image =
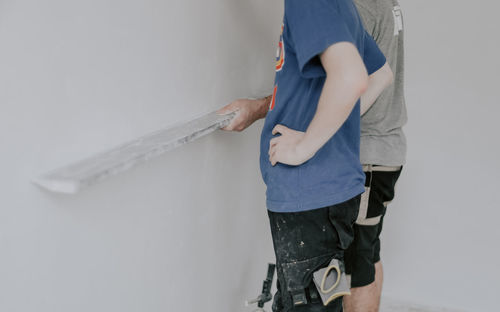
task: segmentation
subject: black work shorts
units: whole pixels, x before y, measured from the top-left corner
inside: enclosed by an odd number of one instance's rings
[[[337,259],[342,261],[345,249],[350,245],[354,237],[353,224],[357,218],[360,200],[359,195],[343,203],[319,209],[294,213],[279,213],[268,211],[276,258],[278,282],[278,289],[274,298],[273,311],[278,312],[287,311],[315,311],[319,312],[342,311],[342,297],[338,298],[325,307],[322,303],[312,279],[312,274],[319,269],[327,266],[333,258]],[[300,305],[294,304],[301,301]]]
[[[402,167],[396,167],[374,166],[369,165],[363,167],[366,175],[365,193],[362,194],[359,215],[354,225],[354,240],[345,253],[346,274],[351,275],[351,287],[362,287],[373,283],[375,279],[375,264],[380,261],[380,235],[382,228],[387,205],[393,200],[395,193],[395,185],[401,173]]]

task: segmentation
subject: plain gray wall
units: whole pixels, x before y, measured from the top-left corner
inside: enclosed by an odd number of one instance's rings
[[[52,195],[28,183],[33,175],[94,153],[121,142],[186,118],[220,107],[236,97],[260,95],[272,88],[274,55],[281,23],[281,0],[202,0],[134,1],[0,0],[0,173],[0,311],[47,311],[245,311],[242,302],[259,293],[267,262],[274,260],[264,203],[264,187],[258,169],[258,145],[261,122],[241,134],[217,133],[73,196]],[[390,206],[384,233],[383,251],[386,273],[385,296],[430,305],[455,307],[470,311],[495,311],[500,271],[497,267],[500,213],[497,200],[500,151],[498,144],[498,58],[500,21],[495,17],[500,5],[495,1],[403,1],[407,44],[407,99],[410,122],[406,128],[409,144],[408,162],[400,181],[395,202]]]
[[[497,15],[500,9],[499,1],[414,1],[400,0],[405,15],[406,63],[406,87],[409,122],[406,128],[408,140],[408,162],[400,181],[396,200],[389,208],[384,234],[383,250],[386,272],[385,296],[411,301],[460,308],[466,311],[497,311],[500,273],[498,266],[500,233],[498,222],[500,216],[499,194],[500,153],[498,116],[500,112],[498,93],[500,62],[498,55],[500,44],[498,33],[500,22]]]
[[[181,148],[74,196],[53,195],[29,183],[32,176],[81,158],[162,127],[223,106],[236,97],[264,94],[272,89],[276,46],[281,24],[281,3],[262,0],[189,0],[168,0],[16,1],[0,0],[0,130],[1,154],[0,173],[0,311],[44,312],[93,311],[243,311],[245,300],[258,296],[267,268],[267,262],[274,261],[265,207],[264,188],[258,168],[259,124],[243,134],[218,133]]]

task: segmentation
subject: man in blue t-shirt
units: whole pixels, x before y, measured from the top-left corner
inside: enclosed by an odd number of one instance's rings
[[[355,6],[351,0],[285,0],[285,12],[277,57],[275,86],[272,97],[252,102],[241,100],[227,106],[221,113],[237,109],[240,113],[225,130],[243,130],[255,120],[267,116],[262,133],[260,164],[263,178],[267,186],[267,205],[277,263],[278,288],[273,307],[273,311],[341,311],[343,305],[339,297],[350,291],[344,282],[343,253],[353,239],[353,224],[358,214],[360,194],[364,191],[365,177],[359,159],[360,125],[360,111],[359,98],[365,95],[365,101],[373,101],[391,81],[392,75],[383,55],[371,37],[365,32]],[[262,108],[269,103],[268,110]]]

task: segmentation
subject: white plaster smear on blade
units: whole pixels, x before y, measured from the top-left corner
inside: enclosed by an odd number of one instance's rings
[[[33,179],[34,183],[50,191],[71,194],[77,193],[81,189],[96,183],[108,177],[127,170],[148,160],[183,145],[193,141],[218,129],[227,126],[236,113],[222,115],[212,112],[195,119],[159,130],[95,155],[69,165],[51,171]]]

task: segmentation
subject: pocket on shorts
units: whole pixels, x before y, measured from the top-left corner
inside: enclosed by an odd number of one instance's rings
[[[358,196],[338,205],[335,205],[329,208],[329,219],[336,231],[338,236],[338,249],[345,250],[351,244],[354,238],[354,231],[353,226],[357,218],[359,210],[360,200],[360,194]]]
[[[286,291],[291,293],[298,292],[302,291],[309,286],[312,280],[313,272],[314,272],[323,267],[327,266],[331,259],[336,256],[333,254],[327,254],[299,261],[295,261],[287,263],[282,263],[281,267],[284,274]]]

